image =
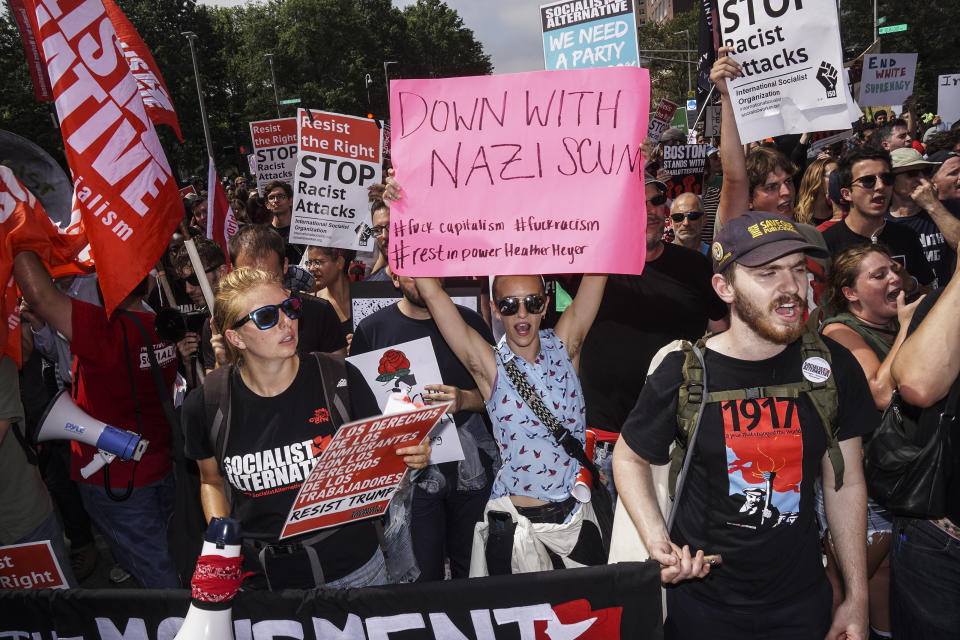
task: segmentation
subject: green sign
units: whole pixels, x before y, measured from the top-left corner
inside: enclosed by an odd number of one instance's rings
[[[301,98],[292,98],[294,99],[289,99],[281,100],[280,103],[282,105],[293,104],[297,104],[301,102]]]
[[[878,18],[877,23],[878,25],[882,25],[885,24],[887,19],[886,16],[882,16]]]
[[[908,24],[899,24],[897,25],[892,25],[878,28],[878,34],[885,34],[906,31]]]

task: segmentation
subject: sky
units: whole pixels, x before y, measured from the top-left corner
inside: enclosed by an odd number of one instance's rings
[[[473,30],[475,38],[483,44],[484,50],[490,56],[496,73],[509,73],[542,70],[544,66],[543,49],[538,9],[541,0],[445,0],[447,5],[458,12],[466,27]],[[248,0],[200,0],[204,4],[219,6],[234,6],[245,4]],[[415,0],[394,0],[394,5],[400,8],[415,3]]]

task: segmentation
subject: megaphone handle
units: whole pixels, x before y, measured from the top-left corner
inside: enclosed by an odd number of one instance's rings
[[[107,464],[111,463],[115,459],[115,455],[99,449],[91,461],[81,469],[81,475],[85,480],[94,474]]]

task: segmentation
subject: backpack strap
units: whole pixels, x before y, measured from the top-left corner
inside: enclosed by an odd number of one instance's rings
[[[827,453],[834,471],[836,491],[842,487],[845,466],[841,450],[839,446],[837,416],[839,404],[839,396],[836,378],[832,369],[832,361],[829,349],[818,333],[807,329],[802,335],[801,349],[803,363],[814,356],[825,360],[830,366],[831,371],[824,381],[817,382],[805,381],[809,387],[804,390],[814,406],[823,425],[827,442]]]
[[[343,356],[320,352],[312,352],[320,369],[323,388],[325,403],[331,414],[331,420],[335,429],[352,420],[349,409],[350,405],[350,399],[347,378],[347,372],[345,360]]]
[[[208,434],[208,441],[213,449],[221,475],[224,475],[223,464],[231,423],[230,398],[230,384],[233,368],[231,364],[216,369],[206,376],[203,388],[204,409]],[[230,499],[230,491],[229,482],[224,481],[228,502]]]
[[[671,465],[669,475],[670,494],[673,501],[667,523],[667,531],[671,531],[677,512],[677,508],[692,457],[691,453],[695,443],[699,425],[706,405],[705,398],[709,398],[703,353],[705,349],[706,335],[694,345],[687,341],[681,341],[680,345],[685,355],[684,363],[682,367],[683,381],[678,392],[678,432],[677,445],[671,452]]]

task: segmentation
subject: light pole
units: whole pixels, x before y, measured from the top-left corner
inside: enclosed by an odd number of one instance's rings
[[[389,81],[388,66],[398,64],[400,63],[397,61],[384,61],[383,65],[385,77],[385,82],[387,97],[387,103],[389,104],[390,95],[389,90]]]
[[[690,62],[689,57],[690,50],[690,46],[689,29],[685,29],[674,33],[674,35],[678,35],[682,33],[686,35],[687,50],[685,54],[686,63],[688,67],[688,98],[692,88],[692,75]]]
[[[263,54],[268,60],[270,68],[273,87],[274,92],[277,111],[278,119],[282,117],[280,113],[280,104],[277,85],[275,75],[273,58],[275,54],[269,53]]]
[[[209,158],[213,158],[212,143],[203,94],[202,92],[198,66],[195,49],[195,42],[197,35],[191,31],[186,31],[181,34],[187,38],[190,48],[194,70],[203,127],[204,131],[207,150]]]

